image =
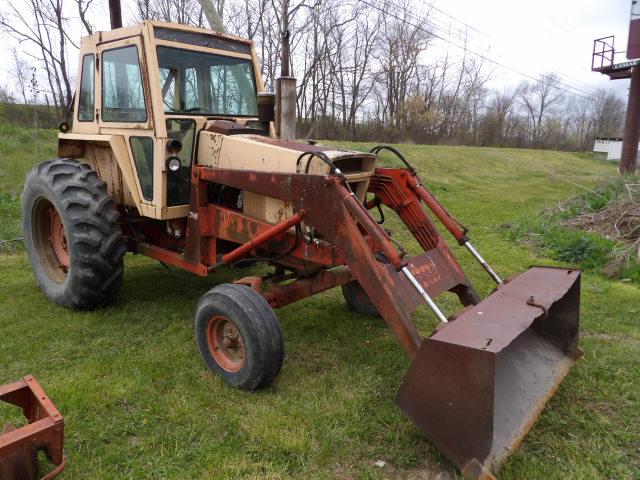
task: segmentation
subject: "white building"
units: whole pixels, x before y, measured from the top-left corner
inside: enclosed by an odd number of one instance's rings
[[[621,157],[622,143],[622,138],[618,138],[596,137],[593,149],[593,152],[607,153],[607,160],[614,161],[620,161]]]

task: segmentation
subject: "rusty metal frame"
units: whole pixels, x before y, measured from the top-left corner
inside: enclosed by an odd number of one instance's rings
[[[262,293],[273,307],[280,307],[355,279],[359,282],[411,358],[423,340],[412,322],[412,312],[424,301],[408,280],[397,272],[406,267],[429,296],[435,297],[446,291],[455,293],[464,306],[476,304],[479,299],[466,275],[422,207],[423,201],[450,230],[458,227],[416,176],[405,169],[377,169],[368,190],[375,194],[377,203],[386,205],[395,210],[426,252],[410,258],[396,247],[385,230],[379,226],[338,175],[326,176],[224,169],[198,165],[193,168],[190,208],[183,254],[143,242],[137,245],[137,251],[163,262],[205,276],[224,264],[230,264],[250,254],[254,256],[269,255],[274,263],[296,272],[296,280],[283,286],[270,282],[270,288]],[[206,187],[213,182],[292,203],[296,214],[275,225],[250,217],[232,209],[209,203]],[[310,243],[303,242],[292,228],[303,220],[317,231],[319,238]],[[241,245],[229,251],[218,251],[219,239]],[[347,270],[334,269],[343,265]],[[454,236],[464,238],[464,232]]]
[[[594,40],[592,55],[592,60],[591,71],[601,71],[612,67],[614,63],[615,51],[614,40],[615,42],[615,38],[614,35],[603,37]],[[599,59],[599,66],[597,64]]]
[[[431,281],[422,281],[428,285],[439,284],[441,288],[434,292],[427,290],[430,295],[437,296],[445,290],[457,294],[463,306],[477,304],[480,299],[461,267],[451,252],[448,246],[423,208],[423,202],[462,245],[468,240],[466,233],[422,183],[416,173],[412,173],[407,169],[377,168],[370,182],[369,191],[376,196],[367,206],[371,207],[381,204],[388,206],[396,213],[424,250],[431,263],[422,263],[421,269],[433,278]]]
[[[631,78],[633,68],[640,64],[640,60],[634,59],[619,63],[615,63],[615,58],[616,54],[614,40],[614,35],[593,40],[594,42],[592,57],[592,63],[591,70],[608,76],[612,80]]]
[[[33,376],[29,375],[18,381],[0,386],[0,400],[14,405],[21,408],[29,423],[22,427],[0,434],[0,474],[7,473],[4,469],[8,467],[8,474],[15,474],[17,468],[24,467],[24,465],[14,465],[15,462],[27,462],[31,458],[35,459],[35,452],[43,449],[49,461],[57,467],[47,474],[44,478],[48,480],[53,478],[63,471],[66,465],[66,461],[63,451],[64,421],[62,416]]]

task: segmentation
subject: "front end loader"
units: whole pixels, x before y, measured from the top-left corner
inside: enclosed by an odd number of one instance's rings
[[[489,479],[509,454],[516,449],[581,352],[578,348],[580,272],[574,269],[534,267],[504,282],[471,244],[467,230],[434,198],[416,169],[393,147],[380,145],[369,152],[355,152],[280,138],[274,132],[284,131],[276,112],[289,111],[265,92],[251,41],[196,28],[151,21],[90,36],[82,39],[78,89],[73,112],[73,125],[60,125],[59,158],[39,164],[27,177],[22,199],[26,249],[39,286],[52,301],[73,309],[91,309],[112,303],[123,280],[123,256],[127,250],[203,276],[248,262],[261,262],[274,267],[270,273],[215,286],[200,299],[195,312],[195,337],[205,364],[229,384],[250,391],[271,385],[284,361],[283,333],[273,310],[339,286],[353,311],[381,316],[412,363],[396,395],[396,404],[467,477]],[[481,300],[433,221],[438,220],[496,282],[495,292]],[[371,214],[392,210],[423,249],[421,255],[408,255]],[[415,309],[425,303],[441,324],[432,335],[423,338],[411,319]],[[437,305],[437,297],[446,292],[455,293],[463,308],[448,319]],[[386,149],[397,156],[403,168],[377,167],[378,154]]]

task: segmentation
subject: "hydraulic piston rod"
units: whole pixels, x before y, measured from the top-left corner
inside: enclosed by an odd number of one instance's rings
[[[481,265],[483,268],[492,278],[498,285],[502,284],[503,282],[499,276],[495,272],[488,264],[472,245],[469,241],[465,241],[464,245]]]
[[[504,283],[495,272],[472,245],[466,235],[466,231],[461,230],[449,213],[424,186],[415,174],[408,179],[409,184],[421,199],[437,217],[456,239],[460,244],[465,246],[482,267],[498,285]]]
[[[413,275],[406,266],[401,269],[402,272],[418,292],[427,304],[436,315],[440,321],[446,323],[449,321],[447,319],[439,308],[431,298]]]

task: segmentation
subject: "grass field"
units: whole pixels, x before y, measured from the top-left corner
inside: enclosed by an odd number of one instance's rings
[[[197,299],[212,286],[247,274],[249,270],[223,271],[206,280],[166,268],[145,258],[128,256],[124,288],[115,306],[91,313],[75,313],[50,304],[37,289],[25,254],[16,246],[0,255],[0,384],[33,373],[65,416],[68,469],[63,479],[133,478],[372,478],[456,478],[455,470],[393,404],[394,394],[408,367],[408,361],[383,322],[349,312],[338,289],[277,311],[286,337],[287,359],[274,387],[251,395],[227,387],[203,366],[193,338],[192,316]],[[581,343],[585,353],[551,401],[519,451],[512,456],[500,473],[499,479],[640,479],[640,333],[638,326],[640,291],[637,285],[610,280],[588,271],[583,277]],[[574,154],[544,151],[432,146],[401,146],[442,202],[470,227],[475,245],[504,277],[535,264],[557,264],[508,239],[500,226],[534,216],[539,210],[578,191],[574,183],[589,186],[614,173],[616,166]],[[0,126],[0,239],[19,236],[19,193],[24,173],[35,163],[30,132]],[[491,282],[456,245],[461,262],[483,296],[492,290]],[[433,317],[420,309],[417,323],[425,334],[435,325]],[[53,134],[47,131],[40,149],[41,156],[54,154]],[[449,297],[439,300],[447,314],[458,308]],[[382,469],[373,464],[379,459],[387,463]],[[397,237],[408,245],[406,233]],[[0,417],[11,413],[2,406]]]

